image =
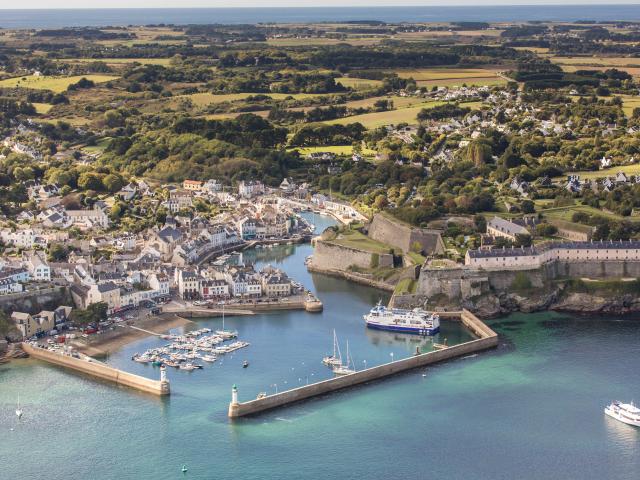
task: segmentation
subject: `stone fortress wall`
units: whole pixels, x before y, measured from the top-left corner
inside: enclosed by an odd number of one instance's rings
[[[440,230],[423,229],[410,226],[400,221],[383,214],[376,214],[368,228],[368,236],[373,239],[400,249],[405,253],[411,251],[413,243],[418,242],[422,247],[422,251],[427,255],[444,253],[444,246]]]

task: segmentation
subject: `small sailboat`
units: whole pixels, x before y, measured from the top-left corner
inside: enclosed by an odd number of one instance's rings
[[[333,333],[333,354],[329,356],[325,356],[322,361],[323,364],[330,367],[340,366],[342,363],[341,355],[338,342],[336,333],[334,328]]]
[[[342,376],[351,374],[356,372],[350,367],[353,363],[350,356],[349,349],[349,345],[347,340],[347,362],[345,365],[341,364],[333,367],[333,373],[338,376]]]
[[[189,470],[188,469],[186,465],[183,465],[181,471],[183,472],[181,473],[185,473]]]
[[[23,411],[21,407],[20,406],[20,400],[18,397],[18,403],[15,413],[19,420],[21,419],[23,415]]]

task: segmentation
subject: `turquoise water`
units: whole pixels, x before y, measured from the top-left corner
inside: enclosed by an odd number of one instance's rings
[[[259,392],[287,388],[329,376],[319,359],[331,349],[331,330],[336,329],[343,347],[348,339],[355,363],[372,365],[411,354],[416,345],[406,337],[370,332],[362,327],[361,314],[381,297],[378,291],[306,272],[301,260],[312,252],[308,245],[254,252],[258,261],[275,263],[316,292],[326,305],[323,314],[292,312],[228,319],[227,328],[236,328],[253,345],[203,370],[189,373],[169,370],[173,395],[163,400],[99,382],[30,360],[0,367],[0,478],[47,479],[238,479],[363,478],[532,479],[555,478],[596,479],[637,479],[640,471],[640,431],[604,417],[601,409],[610,399],[639,400],[640,322],[630,319],[579,318],[549,313],[512,316],[489,323],[502,335],[498,350],[409,373],[231,423],[226,416],[231,384],[237,383],[241,400],[251,399]],[[150,377],[158,376],[157,369],[130,361],[130,356],[160,342],[153,338],[138,341],[107,359],[110,363]],[[469,338],[456,324],[445,324],[445,334],[452,344]],[[26,414],[19,423],[13,413],[19,396]],[[202,325],[220,326],[220,320],[203,320]],[[244,358],[252,363],[247,370],[240,367]],[[180,470],[184,463],[190,469],[184,477]],[[313,221],[321,226],[327,221],[319,217]]]

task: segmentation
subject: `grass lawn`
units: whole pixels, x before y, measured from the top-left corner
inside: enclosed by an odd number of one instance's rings
[[[103,83],[120,77],[105,75],[82,75],[66,77],[50,76],[32,76],[12,78],[0,81],[0,88],[22,88],[46,90],[50,90],[59,93],[65,91],[70,84],[77,83],[82,77],[97,83]]]
[[[86,146],[81,149],[89,154],[99,153],[103,153],[107,147],[111,139],[110,137],[104,137],[97,141],[96,145]]]
[[[346,117],[333,120],[323,123],[332,124],[339,124],[343,125],[358,122],[368,129],[376,128],[382,126],[393,124],[406,123],[417,123],[417,114],[424,108],[430,108],[447,103],[442,101],[432,101],[420,104],[417,106],[388,111],[370,113]]]
[[[328,152],[333,153],[337,155],[344,155],[351,156],[353,153],[353,147],[350,145],[341,145],[337,146],[327,146],[305,147],[294,148],[290,150],[297,150],[302,156],[306,156],[310,153],[321,152]],[[375,155],[376,151],[365,147],[362,151],[364,156],[371,156]]]
[[[416,280],[409,278],[404,278],[399,281],[396,286],[394,293],[400,295],[407,294],[411,294],[415,293],[417,286]]]
[[[347,230],[339,234],[337,238],[331,241],[332,243],[354,249],[375,253],[382,254],[390,252],[390,247],[387,245],[369,238],[360,232],[355,230]]]
[[[414,252],[407,252],[407,254],[416,265],[421,265],[425,262],[426,258],[422,255],[418,253]]]
[[[508,82],[502,78],[495,76],[488,77],[471,77],[456,79],[428,80],[421,80],[416,82],[418,87],[427,87],[432,88],[433,86],[444,87],[459,87],[465,85],[469,87],[474,86],[489,86],[504,85]]]
[[[595,215],[617,221],[625,221],[636,222],[640,221],[640,218],[629,217],[625,217],[599,209],[593,207],[582,205],[575,205],[577,206],[563,207],[558,207],[539,211],[549,218],[555,218],[566,221],[571,222],[573,214],[577,212],[582,212],[591,215]]]
[[[359,78],[344,77],[336,79],[336,83],[339,83],[346,87],[352,88],[356,90],[366,90],[376,88],[382,86],[382,81],[378,80],[375,80]]]
[[[373,106],[378,100],[391,100],[395,109],[403,108],[424,103],[426,99],[414,96],[408,96],[390,95],[388,96],[383,96],[371,97],[360,100],[354,100],[346,102],[345,105],[348,108],[368,108]]]
[[[49,112],[53,106],[54,105],[43,103],[32,103],[32,104],[35,108],[37,113],[40,114],[45,114]]]

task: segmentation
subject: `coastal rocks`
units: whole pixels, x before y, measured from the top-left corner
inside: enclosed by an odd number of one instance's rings
[[[462,306],[482,318],[492,318],[516,312],[527,313],[550,310],[587,314],[626,314],[640,312],[640,296],[629,294],[614,296],[595,295],[584,293],[567,293],[559,289],[547,293],[527,296],[511,293],[488,294],[461,302]]]
[[[628,294],[612,297],[606,297],[582,293],[571,293],[552,305],[552,310],[590,314],[600,313],[609,314],[625,314],[629,313],[640,312],[640,297],[634,295]]]

